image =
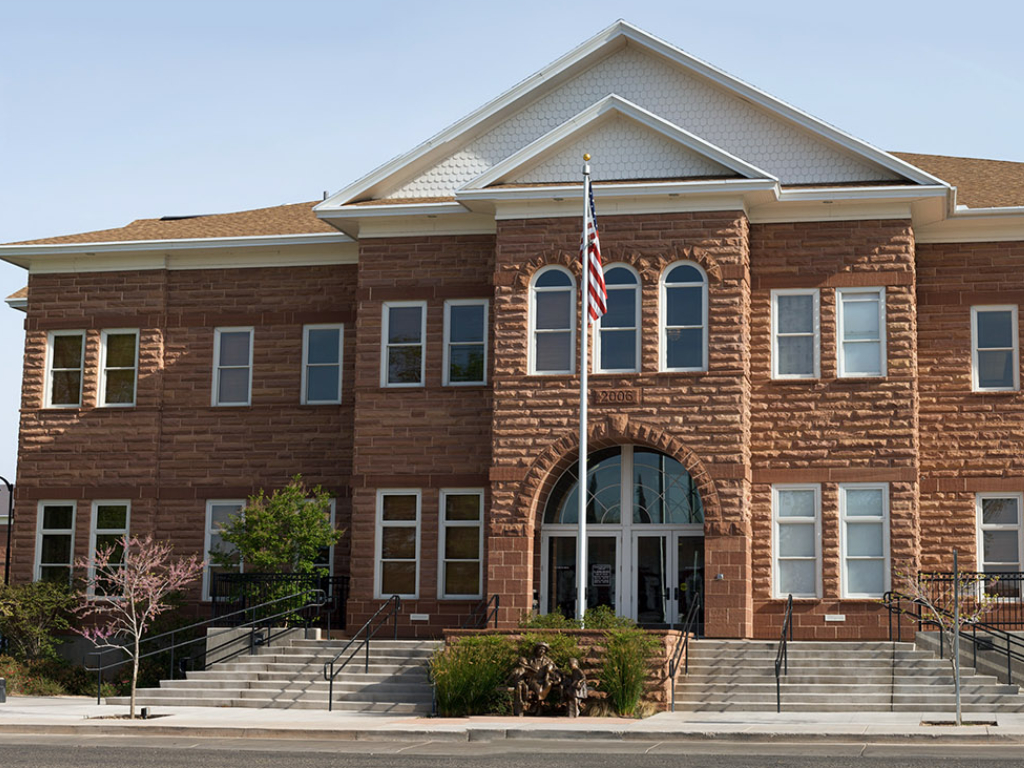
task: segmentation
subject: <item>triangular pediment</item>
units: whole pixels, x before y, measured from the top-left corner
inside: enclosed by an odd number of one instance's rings
[[[478,189],[499,184],[533,185],[579,182],[584,153],[591,155],[596,179],[603,181],[670,180],[677,181],[698,179],[771,178],[768,174],[696,136],[613,94],[604,98],[496,165],[464,186],[462,190]]]
[[[781,185],[836,185],[873,183],[942,184],[936,178],[821,121],[624,22],[620,21],[416,149],[394,160],[329,198],[317,208],[325,211],[359,201],[449,198],[603,99],[616,96],[777,179]],[[699,154],[654,138],[620,119],[593,128],[592,140],[613,144],[616,139],[642,142],[644,153],[656,159],[658,167],[707,172],[710,166],[700,166]],[[516,183],[525,183],[562,176],[575,147],[563,147],[567,157],[543,157]],[[645,177],[641,171],[616,167],[611,176]],[[602,174],[594,149],[596,177]]]

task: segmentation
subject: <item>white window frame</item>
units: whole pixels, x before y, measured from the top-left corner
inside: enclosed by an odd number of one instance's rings
[[[635,306],[633,330],[635,341],[634,365],[628,368],[602,368],[601,363],[601,349],[604,315],[595,323],[594,342],[594,358],[593,367],[595,373],[635,373],[640,371],[642,338],[641,334],[642,288],[642,282],[639,273],[630,265],[623,263],[614,263],[608,265],[603,269],[606,276],[611,269],[623,268],[630,272],[636,280],[636,285],[607,285],[608,299],[610,304],[613,293],[618,292],[632,291],[635,296]],[[620,332],[631,330],[628,328],[609,329]]]
[[[210,570],[214,565],[211,560],[210,553],[212,542],[212,510],[215,505],[237,505],[239,514],[248,502],[243,499],[208,499],[206,503],[204,535],[204,545],[202,558],[205,563],[202,576],[202,601],[211,601],[210,589],[211,585]],[[239,573],[244,573],[244,564],[240,559],[239,564]]]
[[[813,526],[814,532],[815,592],[811,594],[793,594],[794,599],[820,599],[823,594],[822,559],[822,522],[821,484],[780,484],[772,486],[772,597],[776,599],[785,599],[789,593],[783,593],[780,589],[781,581],[779,564],[781,560],[807,560],[811,558],[781,557],[779,553],[782,527],[789,525]],[[785,491],[814,492],[814,517],[811,521],[806,518],[779,517],[779,493]]]
[[[381,367],[381,388],[404,388],[425,387],[426,342],[427,328],[427,301],[388,301],[382,303]],[[421,311],[421,336],[418,344],[406,343],[392,345],[388,343],[389,336],[390,308],[419,307]],[[419,382],[389,383],[389,351],[392,346],[401,347],[419,346],[421,351]]]
[[[890,492],[888,483],[843,483],[838,485],[839,507],[839,531],[841,571],[840,575],[841,599],[878,599],[891,589],[890,520]],[[854,593],[849,591],[847,542],[848,543],[847,524],[877,524],[881,522],[883,573],[883,590],[882,594]],[[846,493],[850,490],[871,490],[876,489],[882,491],[882,517],[866,517],[862,516],[846,517]],[[858,557],[857,559],[872,560],[878,558]]]
[[[537,270],[531,279],[529,289],[528,314],[528,369],[529,375],[541,376],[562,375],[572,375],[576,374],[577,304],[577,286],[575,278],[571,272],[560,265],[548,265]],[[570,343],[569,368],[562,370],[540,371],[536,370],[536,334],[550,332],[565,333],[565,329],[537,330],[536,325],[536,313],[537,309],[536,294],[540,292],[560,292],[568,292],[570,299],[569,325]],[[569,277],[570,286],[546,287],[537,287],[536,283],[542,275],[550,271],[560,271]]]
[[[659,279],[659,370],[663,372],[702,372],[708,370],[709,360],[709,292],[708,277],[705,269],[695,262],[687,260],[680,260],[670,264],[663,269]],[[702,277],[700,285],[702,292],[702,363],[700,367],[668,367],[667,363],[668,331],[670,330],[667,324],[668,310],[668,287],[698,287],[696,282],[674,283],[668,284],[665,279],[673,269],[682,265],[695,267]],[[672,329],[691,329],[697,326],[672,326]]]
[[[100,360],[98,382],[97,403],[99,407],[123,408],[136,406],[137,400],[137,394],[139,371],[140,329],[136,328],[125,328],[121,329],[105,329],[101,331]],[[134,357],[135,363],[133,369],[134,376],[132,398],[131,402],[125,403],[106,403],[106,383],[108,370],[129,370],[125,367],[108,368],[107,359],[108,335],[135,335],[135,350]]]
[[[251,405],[252,397],[253,362],[254,340],[255,335],[253,326],[245,327],[218,327],[214,329],[214,343],[211,403],[212,407],[243,407]],[[219,362],[220,358],[221,337],[222,333],[240,333],[246,331],[249,335],[249,343],[248,366],[221,366]],[[220,379],[222,369],[236,369],[245,367],[248,371],[248,378],[247,397],[245,401],[220,402],[218,398]]]
[[[415,527],[415,592],[411,594],[400,594],[401,599],[418,599],[419,595],[421,562],[421,532],[422,510],[422,489],[400,488],[390,488],[388,489],[378,489],[376,494],[374,594],[376,599],[387,599],[391,597],[390,593],[386,594],[382,593],[382,578],[383,570],[382,549],[383,529],[389,527]],[[383,521],[383,497],[393,495],[415,496],[416,502],[416,516],[414,521]]]
[[[337,543],[335,543],[326,548],[328,551],[328,561],[327,566],[328,572],[328,576],[334,576],[334,563],[335,559],[334,554],[335,547]],[[334,528],[336,517],[336,499],[332,497],[329,501],[329,521],[332,528]],[[312,498],[306,501],[313,501]]]
[[[886,287],[876,288],[836,288],[837,344],[837,371],[840,378],[852,377],[859,378],[883,378],[887,376],[887,339],[886,316]],[[850,300],[855,301],[857,296],[872,296],[877,301],[879,336],[878,340],[845,340],[844,315],[844,301]],[[879,373],[847,372],[846,366],[845,345],[860,343],[879,343]]]
[[[444,302],[443,355],[443,365],[442,382],[443,386],[475,386],[486,385],[487,381],[488,351],[489,299],[451,299]],[[450,338],[451,310],[453,306],[483,306],[482,331],[482,340],[478,342],[457,342],[453,346],[467,346],[481,344],[483,348],[483,374],[481,379],[477,381],[466,381],[454,382],[450,380],[450,352],[453,345]]]
[[[438,598],[445,600],[462,600],[483,599],[484,563],[484,490],[480,488],[451,488],[440,490],[438,518],[439,522],[438,569]],[[477,591],[469,594],[451,593],[446,592],[445,566],[448,561],[446,550],[446,528],[472,528],[477,527],[479,533],[478,546],[479,557],[475,560],[459,559],[451,562],[477,562],[479,566]],[[449,495],[478,496],[479,518],[475,521],[449,521],[445,518],[446,500]]]
[[[83,407],[84,375],[87,336],[85,330],[59,330],[57,331],[49,331],[47,335],[47,341],[44,396],[44,408],[71,409]],[[78,366],[80,383],[78,398],[78,402],[73,404],[53,404],[52,399],[52,377],[55,372],[53,365],[54,343],[55,337],[76,336],[82,340],[80,365]],[[61,370],[77,370],[73,368],[62,368]]]
[[[816,288],[811,289],[772,289],[771,294],[771,359],[772,379],[787,380],[807,380],[820,378],[820,359],[821,337],[820,310],[820,291]],[[808,374],[779,374],[778,369],[779,354],[778,343],[779,335],[777,327],[778,315],[778,298],[782,296],[796,296],[799,295],[809,295],[813,297],[812,309],[813,317],[812,333],[813,341],[812,349],[813,365],[813,371]],[[787,336],[804,336],[809,334],[787,334]]]
[[[973,391],[987,392],[1019,391],[1020,387],[1018,321],[1018,305],[977,305],[971,307],[971,351],[972,385]],[[979,383],[979,361],[978,314],[982,312],[1011,312],[1012,345],[1012,361],[1013,380],[1012,387],[981,387]],[[984,350],[1005,350],[1005,347],[985,347]]]
[[[88,585],[87,592],[89,596],[95,596],[95,560],[97,549],[97,539],[99,535],[106,535],[117,534],[123,537],[129,537],[131,513],[131,501],[126,499],[117,499],[115,500],[92,500],[91,507],[88,564]],[[98,529],[98,510],[99,506],[124,506],[126,510],[125,515],[125,524],[123,529]]]
[[[344,324],[308,324],[303,326],[303,346],[302,359],[300,405],[315,405],[340,404],[343,390],[343,374]],[[333,367],[328,363],[319,363],[313,364],[309,363],[309,334],[311,330],[338,330],[338,388],[336,397],[325,400],[312,400],[308,398],[307,384],[308,376],[308,368],[313,367]]]
[[[983,534],[987,531],[1012,531],[1017,534],[1018,548],[1018,561],[1014,563],[1005,563],[1005,565],[1013,565],[1016,572],[1024,571],[1024,493],[1018,492],[978,492],[976,496],[976,516],[977,554],[976,571],[985,573],[984,547]],[[984,499],[1014,499],[1017,504],[1017,525],[1001,524],[984,524],[982,515]],[[993,564],[1004,565],[1002,562]]]
[[[41,577],[41,570],[43,566],[69,567],[69,585],[73,577],[75,553],[75,529],[77,521],[77,502],[73,500],[52,500],[42,500],[37,503],[36,545],[34,558],[33,581],[39,581]],[[69,563],[41,563],[43,533],[54,535],[68,535],[70,539],[69,553],[71,559]],[[44,529],[43,525],[44,515],[44,509],[48,506],[70,506],[72,510],[72,523],[70,529]]]

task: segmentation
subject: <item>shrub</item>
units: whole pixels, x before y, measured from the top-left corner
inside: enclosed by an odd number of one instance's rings
[[[0,632],[10,643],[9,652],[18,659],[33,659],[56,656],[56,647],[62,642],[55,634],[71,628],[70,619],[71,611],[77,602],[76,598],[66,585],[50,582],[34,582],[25,584],[0,587]]]
[[[568,618],[559,613],[540,614],[539,613],[524,613],[519,622],[519,627],[526,629],[575,629],[579,628],[579,622]]]
[[[640,629],[621,629],[608,632],[600,678],[601,688],[607,695],[609,701],[619,715],[630,717],[636,715],[638,706],[643,695],[648,675],[648,663],[659,643]]]
[[[78,695],[95,694],[95,680],[84,668],[56,658],[21,661],[9,656],[0,656],[0,677],[5,679],[8,693],[12,695],[39,696]]]
[[[439,650],[431,659],[430,672],[436,687],[438,711],[441,716],[452,717],[491,713],[507,707],[508,694],[503,690],[516,659],[515,647],[507,638],[492,636],[470,636]]]
[[[613,609],[606,605],[602,605],[586,610],[584,617],[584,626],[588,629],[597,629],[601,630],[633,628],[636,627],[636,623],[631,619],[627,617],[617,615]]]

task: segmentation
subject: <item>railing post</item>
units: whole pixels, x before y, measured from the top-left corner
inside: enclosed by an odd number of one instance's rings
[[[97,665],[97,705],[101,704],[102,669],[101,658],[101,654],[93,654],[97,657],[96,661]]]
[[[394,640],[397,640],[398,624],[397,620],[400,607],[401,603],[401,599],[398,595],[394,596],[395,603],[392,614],[393,620]]]
[[[171,634],[170,659],[170,679],[174,681],[175,655],[175,633],[173,630]]]
[[[330,665],[331,674],[329,680],[329,712],[333,710],[333,694],[334,672],[334,665],[333,660]]]
[[[368,673],[369,662],[370,648],[370,622],[368,622],[366,626],[365,651],[365,662],[364,671]]]

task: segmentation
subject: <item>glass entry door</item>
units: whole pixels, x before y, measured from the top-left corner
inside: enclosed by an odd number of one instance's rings
[[[548,566],[544,585],[547,611],[560,613],[571,618],[575,616],[576,606],[576,536],[547,536],[546,549]],[[620,565],[618,557],[618,537],[613,535],[588,535],[587,609],[603,605],[617,612],[619,603],[618,596]]]
[[[634,564],[634,611],[633,618],[640,624],[666,624],[671,622],[670,592],[668,578],[670,570],[668,542],[669,534],[645,534],[634,534],[633,560]]]
[[[686,620],[691,606],[700,595],[701,605],[696,620],[702,631],[703,621],[704,540],[702,536],[676,534],[676,569],[677,583],[674,589],[676,616],[674,623],[682,624]]]

